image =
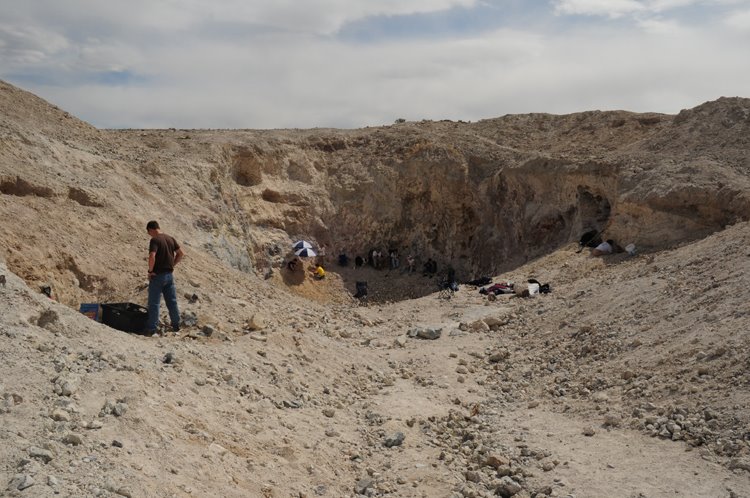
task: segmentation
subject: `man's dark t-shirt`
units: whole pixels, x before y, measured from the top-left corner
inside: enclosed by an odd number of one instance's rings
[[[175,253],[180,247],[176,240],[171,236],[164,234],[159,234],[150,239],[149,248],[149,253],[156,252],[155,259],[154,272],[158,274],[163,273],[169,273],[173,271],[174,267],[174,261]]]

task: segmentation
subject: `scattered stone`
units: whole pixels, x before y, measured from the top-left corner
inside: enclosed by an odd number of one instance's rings
[[[59,480],[55,477],[51,475],[47,477],[47,485],[51,487],[57,487],[59,484]]]
[[[609,398],[607,394],[603,392],[596,392],[592,397],[593,401],[600,403],[605,403],[609,401]]]
[[[196,314],[192,312],[184,312],[181,316],[180,322],[181,326],[188,327],[195,327],[198,323],[198,319]]]
[[[588,437],[594,436],[596,432],[595,428],[593,426],[589,426],[583,429],[583,435],[587,436]]]
[[[115,415],[116,417],[120,417],[124,415],[128,409],[128,405],[122,400],[115,403],[109,400],[106,400],[104,405],[100,411],[99,416],[102,417],[108,415]]]
[[[741,469],[750,472],[750,459],[742,459],[736,458],[738,459],[733,459],[729,462],[728,466],[730,470]]]
[[[127,487],[123,486],[118,486],[112,481],[108,480],[104,487],[108,491],[116,495],[122,496],[128,498],[133,498],[133,493],[131,489]]]
[[[490,453],[485,459],[484,463],[485,465],[496,469],[500,467],[509,465],[510,461],[503,456],[495,453]]]
[[[267,321],[264,315],[259,313],[255,313],[250,319],[247,323],[247,327],[251,330],[261,330],[267,327]]]
[[[483,320],[486,324],[491,330],[496,330],[506,324],[507,320],[495,317],[485,317]]]
[[[35,483],[34,479],[30,475],[26,474],[16,474],[9,484],[10,489],[14,489],[22,491],[34,485]]]
[[[603,426],[606,427],[618,427],[621,425],[622,421],[620,417],[615,415],[607,415],[605,418]]]
[[[54,409],[50,416],[53,420],[61,422],[65,422],[70,421],[70,414],[64,410],[60,409]]]
[[[335,415],[335,410],[330,408],[326,408],[322,411],[325,416],[329,418],[333,418]]]
[[[63,442],[70,445],[77,446],[83,443],[83,440],[81,436],[77,434],[73,433],[69,433],[63,438]]]
[[[168,352],[161,361],[166,364],[171,364],[175,362],[176,357],[174,352]]]
[[[36,459],[41,460],[45,463],[49,463],[53,458],[53,454],[48,450],[42,448],[31,446],[28,451],[29,456]]]
[[[703,416],[706,421],[708,421],[716,419],[719,417],[719,413],[716,411],[710,408],[705,408],[703,412]]]
[[[401,336],[397,336],[394,340],[394,345],[402,348],[406,346],[408,337],[405,335],[399,335]]]
[[[401,432],[397,432],[392,435],[387,437],[384,442],[384,446],[389,448],[396,446],[401,446],[405,439],[405,434]]]
[[[23,401],[23,397],[15,393],[4,393],[3,397],[5,401],[8,406],[13,406],[21,404]]]
[[[49,309],[41,313],[41,315],[37,318],[36,323],[39,327],[48,329],[50,325],[55,325],[59,320],[59,315],[55,310]]]
[[[544,486],[535,491],[536,494],[531,496],[541,496],[539,497],[553,496],[553,490],[551,486]],[[568,495],[569,497],[573,495]]]
[[[477,483],[481,482],[481,475],[479,472],[475,471],[466,471],[465,476],[466,480],[470,482]]]
[[[84,428],[91,430],[94,430],[101,429],[103,426],[102,422],[95,420],[89,422],[85,424]]]
[[[442,333],[442,328],[432,328],[418,327],[409,331],[408,334],[409,337],[415,337],[428,340],[434,340],[440,338]]]
[[[116,440],[113,440],[111,444],[112,444],[113,447],[122,448],[123,448],[123,444],[121,441],[114,439]]]
[[[495,363],[506,360],[510,357],[510,352],[505,348],[496,351],[491,354],[489,358],[489,362]]]
[[[78,379],[59,376],[54,379],[54,391],[57,395],[69,397],[76,393],[78,390]]]
[[[636,376],[636,375],[633,371],[629,370],[626,370],[621,373],[621,378],[626,381],[630,380]]]
[[[368,489],[372,488],[374,484],[373,479],[365,478],[358,481],[357,482],[354,488],[355,493],[362,495],[367,494]]]
[[[656,405],[650,402],[643,404],[642,407],[644,410],[649,412],[653,411],[657,409]]]
[[[215,331],[215,328],[211,325],[204,325],[201,330],[203,334],[207,337],[211,337]]]
[[[490,330],[490,328],[487,323],[483,320],[477,320],[469,324],[469,329],[474,332],[486,332]]]
[[[112,413],[117,417],[119,417],[123,416],[126,412],[128,408],[127,404],[123,402],[119,402],[115,404],[115,405]]]
[[[496,493],[504,498],[509,498],[517,494],[522,490],[522,486],[515,481],[509,476],[505,476],[500,479],[500,482],[496,488]]]

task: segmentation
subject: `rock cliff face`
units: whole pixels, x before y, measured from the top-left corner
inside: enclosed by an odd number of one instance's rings
[[[356,130],[197,131],[193,130],[97,130],[32,96],[4,83],[0,88],[1,110],[0,190],[2,215],[9,220],[2,245],[12,268],[34,280],[64,279],[86,292],[101,291],[121,285],[85,269],[88,259],[107,266],[105,253],[119,246],[124,254],[137,254],[145,220],[157,217],[205,256],[247,272],[280,264],[291,238],[309,237],[332,253],[366,254],[371,248],[394,249],[454,266],[462,278],[503,271],[576,240],[582,232],[595,227],[624,245],[632,242],[643,249],[658,249],[701,237],[750,216],[750,99],[723,98],[673,116],[599,111],[560,116],[540,114],[509,116],[478,122],[416,122]],[[33,235],[17,240],[25,218],[43,215],[35,233],[64,225],[71,232],[69,241],[47,255]],[[112,240],[102,246],[80,247],[74,240],[102,231]],[[133,256],[124,256],[126,266],[137,266]]]
[[[219,171],[213,176],[236,197],[250,224],[277,228],[287,233],[310,236],[336,250],[364,254],[372,248],[395,248],[455,265],[465,276],[502,271],[575,240],[586,229],[598,228],[624,245],[631,242],[647,249],[660,248],[701,237],[750,215],[748,180],[750,105],[746,99],[721,99],[675,116],[618,112],[592,112],[566,116],[510,116],[473,124],[442,122],[405,123],[383,128],[351,131],[321,130],[223,136],[224,141],[254,145],[236,146],[226,161],[226,172]],[[216,133],[190,132],[191,139],[201,141],[223,140]]]

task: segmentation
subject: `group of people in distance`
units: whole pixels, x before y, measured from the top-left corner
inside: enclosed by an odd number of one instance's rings
[[[376,270],[384,270],[382,269],[396,270],[400,269],[401,273],[410,274],[417,272],[417,258],[412,251],[406,258],[405,263],[402,265],[397,249],[390,249],[386,256],[378,249],[369,250],[366,257],[360,255],[354,256],[354,269],[358,269],[367,265]],[[430,257],[422,265],[422,275],[431,278],[438,274],[438,265],[436,261]],[[348,267],[350,263],[350,258],[342,248],[338,256],[338,264],[342,267]],[[450,265],[445,271],[450,272]]]
[[[374,248],[367,252],[366,258],[359,255],[355,257],[355,268],[360,268],[366,263],[370,264],[373,268],[378,270],[387,268],[394,270],[401,267],[401,260],[397,249],[391,249],[385,254],[380,249]],[[339,264],[342,266],[348,266],[348,257],[342,248],[339,258]],[[410,254],[409,258],[414,258]]]
[[[401,269],[401,273],[417,273],[417,258],[412,252],[407,256],[403,265],[397,249],[390,249],[385,255],[380,249],[373,249],[368,251],[366,256],[358,255],[354,257],[354,268],[358,269],[368,265],[372,268],[378,270],[386,269],[393,270]],[[431,277],[437,274],[438,271],[437,262],[430,257],[423,263],[422,275]],[[338,257],[338,265],[342,267],[348,267],[350,262],[350,258],[342,248]]]

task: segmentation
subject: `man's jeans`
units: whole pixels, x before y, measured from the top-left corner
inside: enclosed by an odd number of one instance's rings
[[[159,319],[159,317],[161,295],[164,295],[165,302],[168,309],[172,327],[174,330],[179,329],[180,319],[173,277],[173,273],[161,273],[153,276],[149,282],[148,293],[148,320],[146,330],[150,332],[156,332]]]

